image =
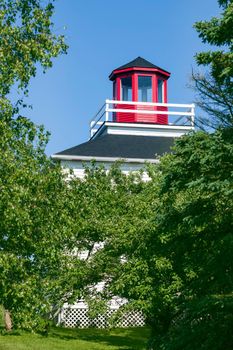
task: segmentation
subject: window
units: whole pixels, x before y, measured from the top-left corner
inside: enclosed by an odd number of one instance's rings
[[[138,101],[141,102],[152,102],[152,77],[148,76],[139,76],[138,79]]]
[[[159,79],[158,80],[158,101],[159,103],[163,103],[164,102],[163,99],[163,80]]]
[[[124,77],[126,78],[121,78],[121,99],[124,101],[132,101],[132,78],[130,77]]]

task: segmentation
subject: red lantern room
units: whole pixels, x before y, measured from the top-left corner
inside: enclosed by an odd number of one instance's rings
[[[127,109],[131,110],[160,111],[167,111],[167,107],[163,106],[163,103],[167,103],[167,81],[170,76],[170,73],[159,67],[140,57],[139,57],[134,60],[116,69],[110,74],[109,78],[113,83],[113,99],[121,102],[114,106],[118,109],[127,110]],[[113,117],[114,121],[119,122],[145,123],[164,124],[168,124],[168,116],[165,114],[153,114],[131,113],[117,111]],[[161,103],[161,105],[153,106],[148,103]],[[123,103],[121,101],[128,101],[128,103]],[[142,104],[138,104],[138,102],[142,102]]]

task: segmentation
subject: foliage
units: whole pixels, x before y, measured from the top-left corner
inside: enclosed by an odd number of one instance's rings
[[[232,0],[218,0],[219,6],[224,10],[220,18],[213,17],[210,21],[203,21],[195,23],[195,27],[202,41],[220,49],[217,50],[212,50],[205,52],[198,53],[196,56],[197,65],[203,65],[209,67],[209,73],[204,74],[198,73],[193,74],[194,85],[198,93],[198,104],[207,113],[207,117],[200,120],[200,122],[216,128],[218,126],[232,126],[233,120],[233,4]]]
[[[78,270],[81,281],[83,262],[68,255],[65,250],[72,239],[72,208],[74,204],[70,190],[58,164],[54,164],[45,154],[45,148],[49,135],[45,132],[43,127],[37,127],[30,120],[20,115],[25,103],[20,100],[12,103],[9,98],[9,94],[15,86],[26,94],[30,78],[35,76],[39,64],[45,69],[52,66],[52,59],[60,54],[65,53],[67,48],[63,37],[53,34],[51,17],[53,13],[53,1],[48,1],[44,7],[42,0],[0,0],[0,147],[1,151],[0,168],[0,213],[1,217],[0,228],[0,302],[11,314],[13,321],[14,327],[33,328],[43,328],[47,321],[42,320],[41,315],[49,317],[57,303],[68,299],[73,281],[72,277]]]
[[[52,66],[52,58],[66,52],[67,47],[62,36],[56,36],[52,31],[53,24],[51,18],[54,10],[53,1],[48,1],[47,5],[43,6],[41,0],[0,0],[0,91],[0,96],[6,96],[10,91],[12,86],[16,84],[22,91],[27,92],[27,87],[31,77],[35,76],[39,63],[45,69]]]
[[[157,338],[158,348],[161,349],[171,350],[186,349],[192,350],[203,349],[232,349],[233,342],[232,339],[233,313],[232,315],[233,309],[232,297],[227,298],[227,297],[222,298],[216,297],[206,297],[190,302],[181,317],[176,319],[166,335],[158,339]]]
[[[58,301],[62,302],[63,298],[67,298],[67,291],[72,281],[69,277],[79,268],[80,277],[83,263],[64,253],[67,246],[72,239],[73,223],[71,215],[74,203],[72,195],[59,165],[55,164],[46,157],[44,150],[47,140],[47,136],[42,127],[36,128],[34,124],[22,117],[5,119],[2,117],[0,121],[0,146],[1,150],[0,169],[0,214],[1,218],[0,227],[0,304],[4,305],[5,309],[10,310],[15,327],[32,328],[38,327],[42,317],[51,312],[51,305],[56,305]]]
[[[81,250],[84,244],[87,251],[87,264],[90,270],[89,283],[86,289],[86,299],[94,301],[94,308],[100,310],[98,300],[108,301],[114,296],[121,296],[129,301],[120,308],[124,312],[137,309],[142,310],[149,318],[154,312],[162,298],[164,302],[161,313],[166,312],[171,303],[167,297],[166,288],[176,291],[179,285],[179,278],[169,276],[171,268],[169,261],[161,256],[159,245],[151,258],[148,262],[145,257],[150,258],[150,246],[155,227],[154,211],[160,200],[158,194],[159,190],[158,183],[158,170],[152,166],[149,171],[154,180],[148,183],[143,182],[141,174],[132,174],[128,177],[120,171],[120,165],[115,164],[107,173],[105,168],[98,168],[94,165],[86,170],[85,181],[75,180],[72,184],[77,192],[76,209],[73,214],[77,223],[75,230],[77,234],[78,249]],[[105,283],[103,290],[97,292],[94,287],[96,283],[101,281]],[[157,288],[153,288],[156,280]],[[89,304],[93,307],[93,301]],[[154,271],[157,266],[157,273]],[[152,324],[155,321],[149,320]]]
[[[102,170],[90,171],[81,186],[88,187],[86,194],[93,206],[94,214],[92,219],[96,222],[88,227],[92,233],[98,231],[98,237],[105,242],[101,249],[90,256],[89,262],[95,274],[96,280],[105,280],[105,289],[97,294],[107,301],[115,294],[129,301],[121,307],[125,311],[132,309],[142,310],[153,332],[151,348],[156,349],[231,349],[233,340],[231,332],[232,324],[232,261],[231,254],[233,242],[232,238],[233,208],[232,192],[233,156],[233,141],[231,129],[224,129],[211,134],[201,132],[185,136],[177,140],[172,154],[162,158],[159,166],[150,166],[148,170],[152,180],[146,184],[136,177],[127,178],[115,170],[107,174]],[[84,206],[83,210],[87,222],[92,221]]]
[[[174,300],[177,308],[177,312],[169,327],[170,342],[164,347],[169,349],[184,348],[196,349],[200,348],[207,349],[232,349],[233,340],[231,335],[226,340],[223,334],[227,335],[232,326],[232,291],[233,287],[231,250],[233,245],[232,232],[233,217],[232,219],[233,207],[232,194],[233,188],[232,169],[233,144],[232,129],[225,129],[210,135],[203,133],[198,133],[192,137],[187,136],[177,141],[175,153],[161,162],[161,170],[163,174],[161,186],[161,205],[158,210],[159,220],[158,229],[162,238],[166,241],[166,256],[170,258],[173,269],[181,279],[182,283],[177,300]],[[191,346],[189,341],[190,331],[193,336]],[[204,340],[205,334],[209,334],[210,339]]]
[[[90,268],[89,281],[89,285],[102,281],[106,281],[110,278],[112,270],[119,266],[121,252],[125,249],[124,244],[129,244],[129,237],[133,238],[137,229],[135,222],[130,219],[135,216],[134,208],[141,192],[145,185],[138,174],[127,176],[120,171],[120,164],[116,164],[108,171],[103,167],[97,167],[94,162],[90,167],[86,167],[86,171],[85,180],[74,179],[70,185],[73,193],[76,198],[76,205],[72,215],[74,219],[74,230],[76,233],[76,246],[79,253],[84,247],[86,251],[86,259]],[[113,256],[113,258],[107,257],[111,260],[106,261],[101,255],[107,249]],[[93,289],[87,288],[86,293],[91,298],[90,293],[97,298],[99,294]],[[110,295],[105,294],[105,299],[110,299],[112,294],[110,291]],[[141,224],[140,217],[137,222]],[[142,213],[143,217],[147,213]]]

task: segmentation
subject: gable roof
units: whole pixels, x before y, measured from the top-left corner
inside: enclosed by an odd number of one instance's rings
[[[156,155],[160,156],[166,153],[171,153],[171,147],[174,142],[174,137],[160,137],[128,135],[123,135],[105,134],[103,135],[76,146],[55,154],[53,158],[58,158],[62,159],[62,156],[73,156],[82,158],[82,157],[93,157],[93,159],[96,157],[100,157],[124,159],[130,158],[131,159],[143,159],[147,160],[151,159],[155,159]]]

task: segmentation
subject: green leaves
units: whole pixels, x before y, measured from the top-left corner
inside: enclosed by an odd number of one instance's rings
[[[219,5],[224,8],[220,18],[213,18],[209,21],[196,22],[194,26],[203,42],[214,46],[214,49],[206,52],[197,53],[195,57],[198,65],[203,65],[208,67],[208,73],[204,75],[195,72],[193,75],[194,86],[198,94],[197,104],[208,114],[206,118],[202,117],[199,122],[201,126],[205,125],[210,126],[215,128],[219,126],[232,126],[233,120],[233,84],[232,80],[233,76],[233,5],[232,1],[219,1]]]
[[[217,341],[205,341],[203,337],[206,332],[210,334],[209,339],[213,339],[211,335],[218,323],[220,330],[223,318],[227,319],[223,332],[229,332],[231,322],[230,311],[231,307],[221,311],[213,306],[213,297],[222,298],[223,304],[232,302],[232,292],[233,286],[231,253],[233,241],[232,237],[233,205],[231,191],[233,187],[232,168],[232,161],[233,141],[231,129],[223,129],[210,134],[200,132],[177,140],[172,155],[162,158],[160,166],[161,178],[160,205],[156,210],[158,221],[156,233],[167,237],[161,250],[166,258],[169,258],[173,275],[178,277],[177,292],[177,298],[175,298],[175,289],[166,288],[167,297],[171,298],[170,310],[174,310],[170,324],[165,335],[157,334],[156,348],[177,349],[196,349],[200,348],[209,349],[231,348],[232,337],[228,336],[226,344],[220,333]],[[193,341],[190,345],[190,335]]]
[[[1,272],[0,291],[0,303],[10,310],[12,314],[14,325],[28,328],[35,327],[40,317],[48,311],[52,302],[54,303],[59,293],[60,274],[67,268],[70,259],[64,255],[64,250],[69,239],[72,235],[71,222],[69,215],[69,190],[66,184],[65,177],[62,173],[60,167],[47,158],[44,152],[46,133],[25,118],[10,119],[2,114],[0,121],[0,146],[2,156],[0,160],[0,214],[1,218],[0,227],[0,268]],[[60,290],[60,296],[64,292]]]
[[[233,208],[232,194],[233,184],[233,141],[231,129],[223,129],[211,134],[200,132],[184,136],[176,141],[172,154],[162,157],[159,165],[149,167],[151,181],[144,183],[134,176],[126,178],[115,169],[107,174],[98,169],[89,169],[85,181],[79,185],[85,195],[85,205],[93,210],[83,209],[83,223],[77,229],[79,236],[85,222],[89,227],[89,238],[93,242],[103,238],[105,243],[91,256],[88,263],[92,272],[90,280],[93,284],[98,281],[105,281],[104,290],[97,295],[107,301],[113,294],[127,299],[127,303],[122,307],[122,311],[128,308],[142,311],[154,331],[155,349],[173,349],[198,347],[218,349],[226,342],[222,338],[216,342],[201,340],[205,333],[202,328],[211,333],[218,323],[227,318],[226,327],[220,328],[224,333],[229,331],[231,322],[230,309],[231,311],[233,281],[232,276],[232,259],[231,254],[233,242],[232,238]],[[94,212],[95,222],[92,229],[92,212]],[[227,344],[231,344],[232,337],[228,336]],[[191,331],[192,337],[192,344],[188,341]],[[102,234],[97,233],[94,225],[98,225],[98,231]],[[222,307],[218,303],[221,298]],[[84,232],[82,237],[87,237]]]
[[[53,33],[53,24],[51,20],[53,13],[53,1],[49,1],[45,6],[40,0],[0,0],[0,149],[1,153],[0,168],[0,267],[1,274],[0,287],[0,303],[10,311],[13,319],[14,327],[37,328],[41,322],[41,318],[51,311],[51,305],[58,306],[61,301],[67,298],[67,289],[62,288],[64,271],[68,271],[69,276],[76,265],[70,257],[64,253],[73,234],[70,215],[72,202],[69,188],[58,164],[54,164],[45,154],[45,149],[49,135],[42,126],[36,126],[28,118],[21,116],[22,110],[26,106],[21,99],[12,104],[8,96],[13,85],[26,94],[31,77],[35,76],[40,64],[44,70],[52,66],[52,59],[62,53],[66,52],[67,47],[62,36],[58,36]]]
[[[30,79],[36,75],[38,64],[40,64],[44,70],[52,66],[52,59],[67,51],[67,46],[64,41],[64,37],[54,35],[52,29],[53,25],[51,18],[54,8],[51,0],[44,7],[39,0],[0,0],[0,78],[1,82],[0,87],[0,96],[6,96],[10,91],[12,86],[16,84],[19,89],[26,93]]]

